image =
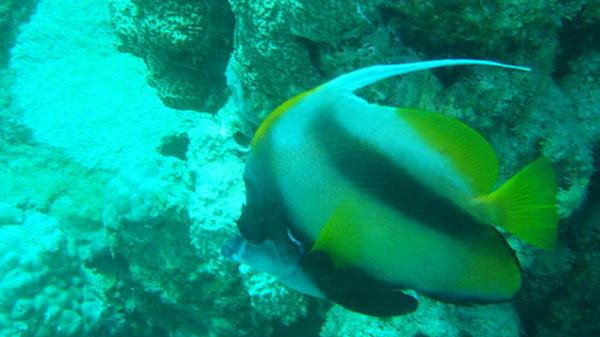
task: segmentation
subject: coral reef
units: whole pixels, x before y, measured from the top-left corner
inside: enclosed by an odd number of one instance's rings
[[[31,130],[34,140],[63,149],[64,153],[86,167],[107,169],[115,171],[134,161],[142,162],[151,159],[163,136],[173,133],[186,113],[165,109],[143,77],[147,69],[141,60],[133,56],[115,51],[114,38],[110,25],[107,6],[94,1],[84,1],[66,5],[58,1],[41,1],[30,21],[21,27],[16,46],[11,51],[10,71],[15,75],[10,89],[11,107],[21,115],[21,122]],[[144,125],[136,128],[131,125]]]
[[[218,114],[220,121],[215,122],[212,118],[197,116],[186,130],[180,130],[180,145],[186,147],[172,152],[181,154],[162,156],[146,166],[125,167],[107,186],[103,222],[111,236],[111,250],[124,264],[120,273],[139,292],[127,293],[120,289],[118,302],[134,301],[137,305],[131,308],[129,317],[141,316],[154,317],[151,323],[137,322],[137,329],[151,333],[180,330],[197,333],[211,332],[214,336],[261,336],[270,334],[271,324],[261,325],[256,322],[280,322],[290,325],[306,314],[306,303],[302,296],[268,282],[263,282],[265,275],[237,276],[235,266],[220,257],[221,244],[234,230],[234,222],[238,218],[244,193],[241,182],[243,168],[242,157],[245,149],[234,142],[227,119],[233,112],[226,109]],[[177,316],[160,314],[165,311],[176,312]],[[239,291],[242,282],[248,292]],[[109,258],[101,263],[106,266],[111,263]]]
[[[1,224],[0,229],[0,272],[3,276],[0,282],[0,336],[78,336],[83,334],[113,333],[119,331],[122,323],[120,315],[109,307],[105,300],[103,278],[85,266],[61,229],[59,224],[55,218],[32,211],[26,213],[22,222],[15,224]]]
[[[107,251],[108,244],[101,225],[102,193],[106,185],[107,175],[103,172],[92,172],[68,160],[59,152],[33,142],[14,119],[6,118],[3,127],[12,132],[0,136],[0,181],[0,267],[0,303],[0,336],[50,336],[111,335],[121,331],[124,322],[122,316],[106,300],[105,278],[88,265],[97,255]]]
[[[123,327],[133,335],[153,334],[235,336],[266,336],[273,331],[271,322],[280,321],[279,314],[286,313],[285,323],[291,324],[306,312],[306,308],[288,299],[295,297],[303,303],[301,296],[284,291],[273,291],[261,285],[248,285],[248,292],[263,296],[278,309],[257,315],[237,273],[236,266],[220,258],[220,245],[234,230],[244,196],[242,180],[244,148],[234,141],[245,141],[238,131],[237,110],[229,103],[217,120],[190,112],[178,112],[163,107],[144,84],[145,70],[134,57],[120,54],[112,48],[111,30],[107,28],[108,9],[85,2],[67,6],[58,1],[46,0],[41,2],[30,23],[23,26],[18,45],[12,51],[10,74],[4,77],[11,90],[3,92],[6,115],[20,115],[32,134],[20,127],[17,120],[3,125],[7,132],[2,134],[2,141],[11,142],[2,154],[7,165],[0,169],[3,179],[1,217],[8,225],[22,220],[24,212],[36,211],[61,219],[58,226],[70,248],[87,268],[94,271],[103,287],[100,299],[104,306],[121,314],[117,317],[103,317],[102,322],[119,330]],[[112,66],[120,67],[120,73],[104,76],[99,74]],[[98,104],[96,90],[111,99]],[[56,146],[57,150],[50,150],[37,142]],[[66,11],[71,13],[68,20],[59,21]],[[58,77],[54,75],[55,69],[64,69]],[[49,335],[56,330],[46,330],[40,336]],[[82,286],[91,285],[87,278],[82,280]],[[84,327],[76,327],[77,333],[84,334]],[[87,36],[96,36],[92,44]],[[76,272],[64,271],[65,277]]]
[[[223,289],[227,289],[232,286],[225,282],[219,287],[209,280],[214,277],[202,269],[203,258],[196,253],[190,241],[189,234],[190,222],[187,215],[188,204],[191,197],[192,182],[185,163],[177,158],[161,158],[154,163],[148,163],[146,167],[126,167],[108,184],[104,214],[104,224],[107,228],[112,241],[111,248],[117,259],[122,261],[120,274],[126,275],[125,280],[139,291],[127,293],[120,293],[118,297],[124,297],[123,306],[128,308],[131,316],[144,316],[153,317],[152,322],[137,322],[140,330],[152,333],[163,330],[168,331],[183,329],[190,331],[209,331],[214,324],[211,320],[220,315],[212,315],[217,306],[210,308],[205,291],[210,289],[213,296],[219,296]],[[105,270],[113,262],[109,259],[103,262]],[[173,312],[166,316],[160,312]],[[130,301],[135,302],[136,306],[131,306]]]
[[[472,307],[459,307],[441,303],[424,298],[420,298],[418,311],[407,315],[388,319],[379,319],[350,312],[338,307],[334,307],[327,313],[325,322],[320,333],[320,337],[346,336],[350,337],[369,336],[379,336],[383,337],[402,336],[452,337],[475,336],[514,337],[519,336],[520,326],[519,318],[510,305],[492,305]]]
[[[190,246],[188,236],[188,223],[186,211],[189,198],[190,177],[177,161],[167,159],[146,167],[126,167],[108,183],[104,210],[103,221],[114,241],[112,250],[127,259],[132,278],[141,283],[147,292],[158,294],[165,303],[176,303],[181,300],[184,289],[181,285],[186,283],[186,276],[194,271],[196,267],[190,262],[197,259]]]
[[[225,1],[216,0],[188,1],[171,0],[167,1],[145,0],[111,0],[110,4],[112,23],[115,32],[121,42],[121,49],[143,58],[148,68],[148,82],[157,89],[157,94],[166,105],[175,108],[214,112],[224,104],[228,95],[224,74],[227,59],[232,47],[233,33],[233,17]]]
[[[307,316],[308,304],[309,299],[303,295],[287,288],[279,283],[275,277],[261,272],[258,272],[245,265],[241,265],[239,268],[242,279],[251,301],[252,308],[262,316],[271,321],[277,321],[286,326],[288,326]]]
[[[245,308],[245,312],[230,313],[231,308],[223,307],[221,312],[215,311],[215,317],[236,317],[228,323],[238,331],[230,334],[241,335],[242,332],[262,336],[271,335],[275,324],[289,325],[306,316],[307,304],[302,295],[291,292],[280,285],[274,285],[272,278],[264,274],[246,270],[238,274],[236,266],[228,261],[224,261],[221,255],[221,244],[237,231],[235,223],[239,217],[245,193],[242,182],[244,165],[243,160],[247,149],[235,141],[239,123],[235,107],[230,100],[218,113],[215,120],[203,117],[197,120],[188,134],[190,141],[188,152],[189,156],[189,169],[195,178],[194,191],[188,211],[190,222],[189,236],[195,251],[201,256],[199,268],[206,275],[211,275],[211,289],[204,293],[205,298],[212,302],[216,291],[223,295],[218,296],[223,302],[236,303],[238,308]],[[236,294],[229,293],[233,288],[239,291],[240,287],[246,290]],[[254,324],[249,325],[249,320],[255,320]]]
[[[0,72],[0,328],[0,336],[150,335],[169,336],[263,336],[314,335],[320,328],[320,336],[517,336],[522,329],[529,336],[588,336],[598,334],[599,245],[598,190],[586,193],[595,170],[593,149],[600,146],[600,56],[599,52],[600,2],[595,0],[478,2],[458,1],[327,0],[318,2],[281,0],[178,1],[136,0],[78,1],[40,0],[30,22],[24,23],[38,1],[4,1],[0,6],[0,69],[13,44],[7,68]],[[432,110],[457,117],[483,133],[490,140],[500,159],[502,181],[541,153],[555,162],[560,181],[559,207],[562,218],[559,247],[553,252],[542,252],[514,243],[524,267],[524,289],[513,304],[459,307],[422,298],[417,313],[389,319],[369,318],[298,294],[276,283],[272,277],[222,260],[220,244],[233,233],[244,199],[243,172],[250,136],[266,114],[289,97],[347,71],[372,64],[414,61],[446,57],[490,58],[532,67],[532,73],[477,67],[458,67],[387,80],[358,93],[373,102]]]

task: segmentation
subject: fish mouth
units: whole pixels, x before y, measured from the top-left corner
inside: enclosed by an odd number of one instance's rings
[[[246,244],[245,240],[240,236],[236,236],[226,241],[221,248],[221,254],[227,259],[236,262],[241,262],[241,258],[244,252]]]

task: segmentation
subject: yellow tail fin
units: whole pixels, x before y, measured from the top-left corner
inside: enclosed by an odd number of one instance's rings
[[[543,249],[552,249],[556,243],[558,218],[556,202],[557,186],[556,175],[550,161],[546,157],[541,157],[520,171],[495,191],[478,199],[488,205],[491,211],[491,219],[495,224],[503,227],[512,234],[529,243]]]

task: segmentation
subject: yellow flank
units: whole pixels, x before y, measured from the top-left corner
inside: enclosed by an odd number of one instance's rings
[[[518,292],[521,287],[521,272],[515,257],[510,251],[510,247],[504,243],[502,236],[490,227],[483,234],[488,237],[475,240],[470,248],[470,254],[471,258],[466,265],[463,272],[464,276],[455,284],[457,292],[467,292],[486,294],[492,298],[505,299],[511,298]]]
[[[357,207],[362,207],[357,203],[349,201],[340,204],[335,210],[321,231],[311,251],[321,251],[327,253],[336,268],[341,268],[350,266],[356,263],[360,258],[360,250],[362,246],[361,231],[366,228],[368,224],[361,223],[360,219],[356,219],[356,212],[353,210]]]
[[[274,123],[287,111],[294,106],[303,99],[303,98],[316,91],[321,87],[319,86],[312,89],[298,94],[294,96],[280,105],[269,114],[263,121],[260,125],[255,134],[252,140],[251,149],[255,150],[258,143],[268,132]]]
[[[486,204],[490,208],[491,221],[503,227],[512,234],[529,243],[544,249],[552,249],[555,245],[557,238],[557,231],[558,219],[556,202],[557,184],[555,172],[550,161],[545,157],[541,157],[520,171],[495,191],[491,194],[479,197],[477,201]]]
[[[408,220],[372,200],[356,196],[349,196],[334,210],[319,235],[311,251],[321,251],[329,256],[335,268],[358,268],[385,282],[436,294],[496,301],[511,299],[521,287],[521,276],[518,263],[502,236],[491,226],[477,226],[471,236],[464,240],[452,238],[415,221]]]
[[[450,159],[454,166],[468,183],[475,195],[488,194],[497,180],[498,170],[498,161],[492,148],[479,133],[458,120],[435,112],[431,112],[414,109],[406,109],[400,108],[396,111],[402,119],[414,128],[429,145]]]

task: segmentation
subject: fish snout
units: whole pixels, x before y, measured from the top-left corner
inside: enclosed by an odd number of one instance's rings
[[[236,236],[226,241],[221,248],[221,252],[224,257],[232,261],[237,262],[242,262],[241,259],[245,246],[245,240],[240,236]]]

